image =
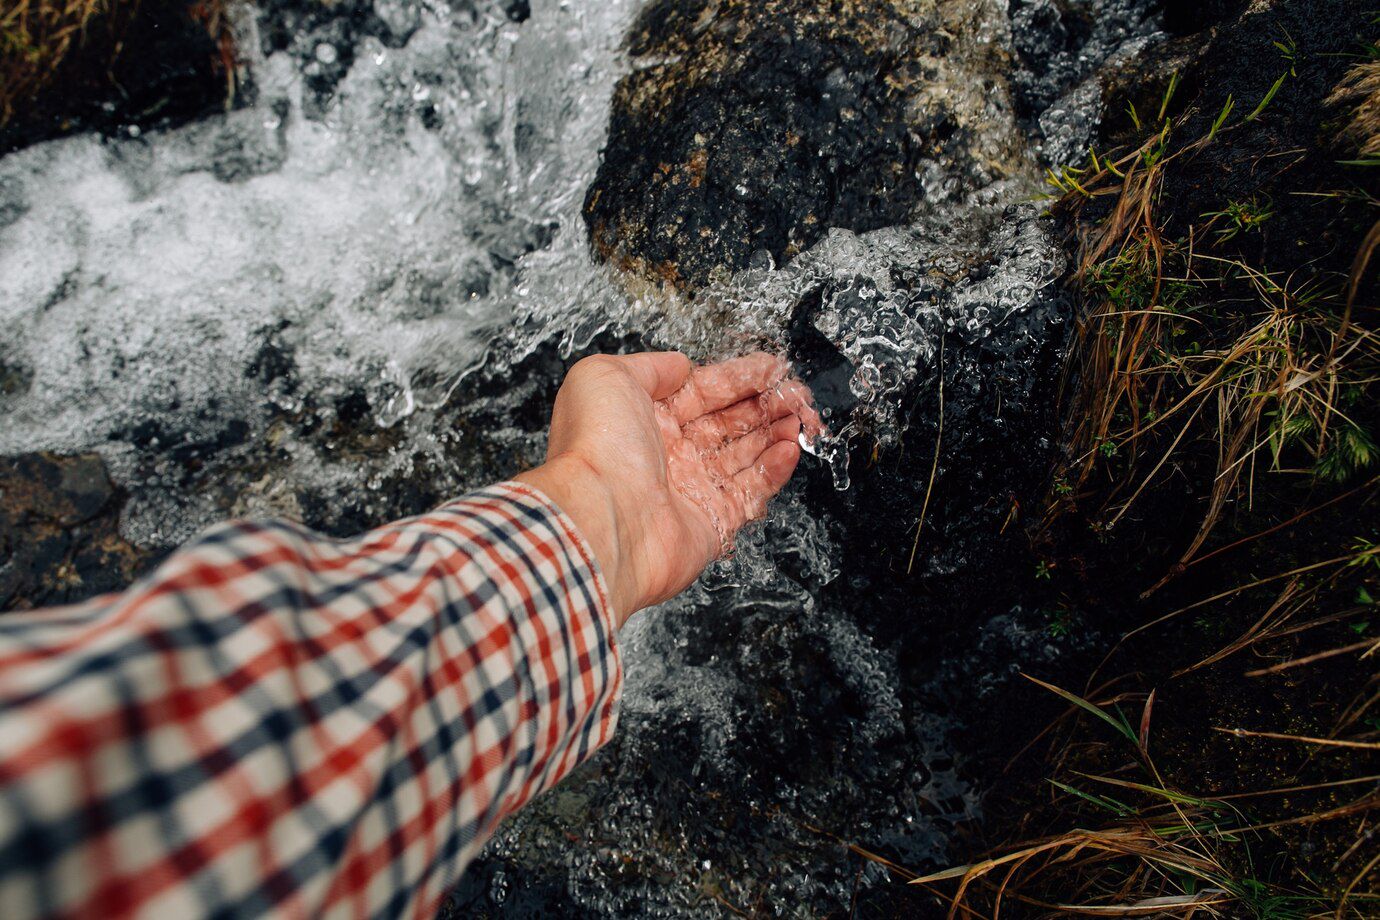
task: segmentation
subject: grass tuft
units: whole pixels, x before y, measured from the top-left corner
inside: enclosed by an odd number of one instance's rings
[[[1353,67],[1329,98],[1331,104],[1351,108],[1351,114],[1342,135],[1344,139],[1354,145],[1363,157],[1362,161],[1351,161],[1358,164],[1373,160],[1380,161],[1380,60],[1370,60]]]
[[[1050,179],[1064,194],[1057,207],[1070,212],[1107,196],[1116,201],[1103,221],[1083,228],[1077,278],[1088,300],[1066,386],[1070,457],[1047,508],[1051,519],[1068,507],[1070,491],[1082,493],[1094,477],[1106,483],[1103,527],[1114,527],[1150,485],[1180,467],[1180,458],[1209,444],[1215,467],[1201,525],[1179,563],[1184,566],[1199,550],[1234,497],[1250,493],[1256,476],[1267,471],[1341,483],[1365,474],[1380,463],[1375,437],[1356,412],[1380,379],[1380,335],[1373,310],[1359,316],[1352,303],[1369,255],[1380,241],[1380,232],[1374,232],[1351,280],[1337,275],[1301,281],[1253,264],[1225,246],[1264,232],[1276,209],[1263,193],[1229,202],[1177,236],[1168,235],[1157,212],[1166,169],[1256,117],[1279,90],[1287,72],[1249,117],[1232,125],[1230,99],[1204,137],[1174,146],[1170,140],[1183,123],[1164,119],[1134,151],[1092,160],[1097,166]]]
[[[84,55],[94,56],[93,70],[107,74],[123,49],[120,35],[126,24],[141,12],[138,0],[10,0],[0,7],[0,127],[32,107],[38,97],[56,80],[65,65]],[[219,48],[221,65],[229,82],[234,80],[234,56],[227,10],[231,0],[192,0],[185,5],[191,20],[202,23]],[[233,82],[227,90],[233,92]]]

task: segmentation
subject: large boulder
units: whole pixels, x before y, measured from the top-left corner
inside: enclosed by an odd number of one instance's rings
[[[604,162],[587,195],[585,213],[596,255],[626,269],[685,291],[700,288],[715,271],[743,269],[760,249],[780,264],[818,242],[831,226],[860,232],[905,223],[921,202],[1013,173],[1020,155],[998,43],[972,40],[989,4],[897,0],[657,0],[644,11],[627,38],[634,69],[617,87]]]

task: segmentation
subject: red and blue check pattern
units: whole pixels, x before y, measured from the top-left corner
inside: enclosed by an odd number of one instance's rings
[[[610,737],[616,722],[621,670],[607,592],[593,555],[570,521],[547,497],[520,483],[484,489],[430,513],[339,542],[284,522],[228,523],[205,534],[127,592],[73,607],[0,616],[0,918],[34,917],[430,916],[501,819],[562,778]]]

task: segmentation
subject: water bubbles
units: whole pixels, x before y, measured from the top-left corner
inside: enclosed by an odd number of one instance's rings
[[[338,51],[334,45],[322,42],[315,47],[314,54],[316,61],[323,65],[332,65],[336,63],[339,56]]]

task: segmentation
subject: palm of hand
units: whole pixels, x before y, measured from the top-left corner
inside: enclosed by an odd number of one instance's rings
[[[625,499],[618,518],[635,532],[628,535],[648,604],[660,602],[683,590],[708,563],[731,548],[733,536],[744,523],[765,513],[766,502],[787,482],[799,459],[798,439],[803,424],[813,436],[820,422],[810,405],[808,390],[797,381],[785,379],[788,368],[778,359],[762,354],[693,369],[683,356],[669,353],[597,359],[583,370],[579,364],[570,377],[579,385],[561,389],[553,419],[550,453],[578,455],[608,481],[616,483],[615,494]]]

